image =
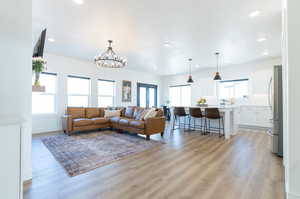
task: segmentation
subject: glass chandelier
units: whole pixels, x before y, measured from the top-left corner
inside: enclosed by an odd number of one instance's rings
[[[95,57],[94,60],[97,66],[101,67],[110,68],[121,68],[126,66],[127,62],[127,60],[121,57],[117,56],[115,52],[113,51],[112,46],[112,40],[108,40],[109,45],[107,50],[103,53]]]

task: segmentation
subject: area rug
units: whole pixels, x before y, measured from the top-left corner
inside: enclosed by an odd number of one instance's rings
[[[70,176],[75,176],[90,171],[94,169],[121,159],[140,152],[159,146],[163,144],[163,142],[152,140],[148,141],[143,138],[136,135],[132,135],[123,133],[118,133],[111,131],[101,131],[99,132],[95,132],[76,134],[69,136],[63,134],[41,138],[44,144],[65,169]]]

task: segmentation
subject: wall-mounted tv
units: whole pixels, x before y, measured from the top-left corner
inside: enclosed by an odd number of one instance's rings
[[[43,57],[44,48],[46,36],[46,33],[47,29],[44,29],[41,33],[39,38],[34,48],[33,55],[33,57]]]

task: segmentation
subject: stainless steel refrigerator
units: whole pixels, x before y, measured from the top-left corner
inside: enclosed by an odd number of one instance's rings
[[[273,124],[272,127],[270,134],[272,137],[272,152],[282,157],[283,155],[283,97],[282,76],[282,66],[280,65],[275,65],[273,69],[273,76],[270,81],[269,86],[269,101],[270,109],[271,107],[273,113],[272,118],[271,120]]]

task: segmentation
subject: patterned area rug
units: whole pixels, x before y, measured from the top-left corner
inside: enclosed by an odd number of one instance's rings
[[[152,140],[148,141],[141,137],[134,135],[112,132],[114,131],[102,131],[100,132],[96,132],[77,134],[71,136],[63,135],[65,134],[42,138],[42,141],[45,145],[66,170],[70,176],[75,176],[90,171],[94,169],[121,159],[131,154],[135,154],[163,144],[163,142]]]

